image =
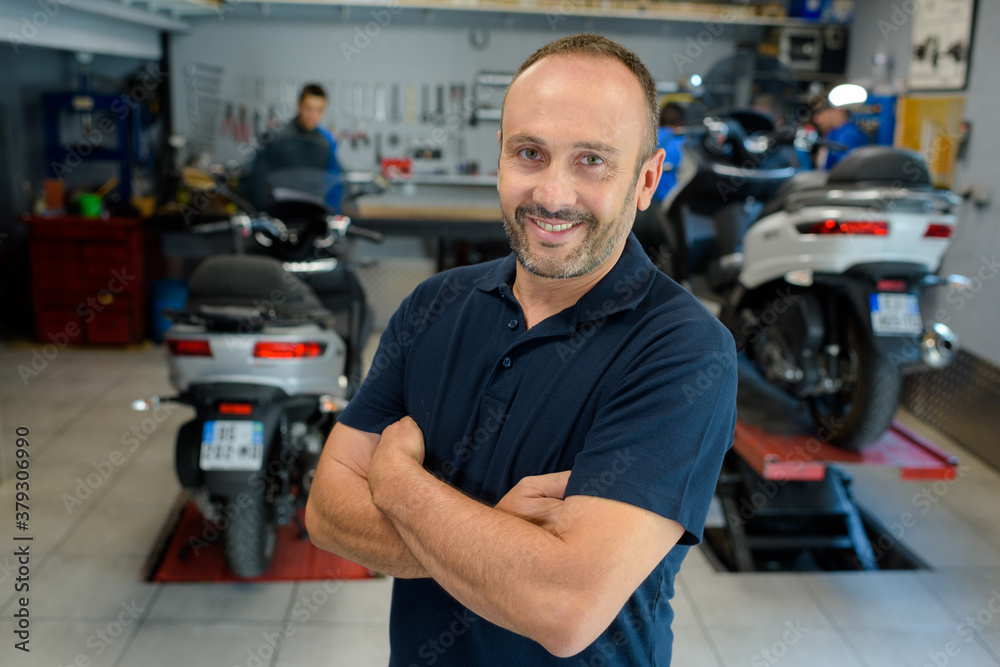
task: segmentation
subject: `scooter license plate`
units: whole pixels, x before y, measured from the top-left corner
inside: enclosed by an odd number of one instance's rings
[[[253,471],[262,468],[264,444],[264,426],[262,422],[245,420],[211,420],[204,423],[199,465],[202,470]]]
[[[908,294],[884,293],[876,293],[869,296],[872,328],[876,335],[920,335],[923,330],[918,298],[916,295]]]

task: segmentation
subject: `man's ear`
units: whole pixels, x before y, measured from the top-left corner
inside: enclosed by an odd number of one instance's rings
[[[663,164],[665,157],[665,150],[659,147],[654,153],[652,157],[647,160],[643,166],[640,172],[637,185],[637,208],[640,210],[646,210],[649,206],[654,194],[662,174]]]
[[[502,149],[502,130],[498,130],[497,134],[498,138],[498,144],[501,149]]]

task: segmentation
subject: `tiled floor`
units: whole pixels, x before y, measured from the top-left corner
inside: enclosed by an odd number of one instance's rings
[[[0,483],[0,664],[39,667],[84,664],[114,667],[291,666],[341,665],[359,667],[386,665],[389,580],[249,585],[153,585],[139,580],[146,556],[179,490],[173,471],[173,435],[190,413],[181,407],[158,423],[128,409],[134,397],[169,392],[161,348],[121,352],[65,349],[24,382],[21,371],[32,363],[33,348],[0,346],[0,435],[8,477],[12,471],[14,429],[21,424],[30,428],[31,468],[30,655],[14,650],[16,561],[13,555],[14,486],[11,480]],[[790,666],[965,667],[1000,665],[1000,476],[903,412],[900,418],[962,457],[961,477],[953,483],[901,482],[894,471],[855,469],[855,491],[860,504],[886,525],[898,524],[906,511],[916,518],[896,536],[933,567],[921,572],[739,575],[715,572],[701,551],[692,551],[680,574],[675,602],[675,665],[682,667]]]

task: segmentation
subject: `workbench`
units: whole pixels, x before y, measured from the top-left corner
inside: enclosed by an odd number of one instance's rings
[[[387,235],[420,237],[427,241],[439,271],[458,265],[472,263],[506,255],[510,250],[503,227],[495,176],[431,177],[413,181],[395,181],[390,190],[381,194],[361,197],[355,202],[356,210],[345,211],[361,226]]]

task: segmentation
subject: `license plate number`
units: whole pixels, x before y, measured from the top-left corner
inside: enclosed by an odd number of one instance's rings
[[[918,296],[909,294],[877,293],[869,295],[872,328],[876,335],[918,335],[922,333],[923,327],[920,313]]]
[[[204,422],[200,456],[200,469],[205,470],[259,470],[263,464],[264,436],[263,423],[258,421],[236,420],[213,420]]]

